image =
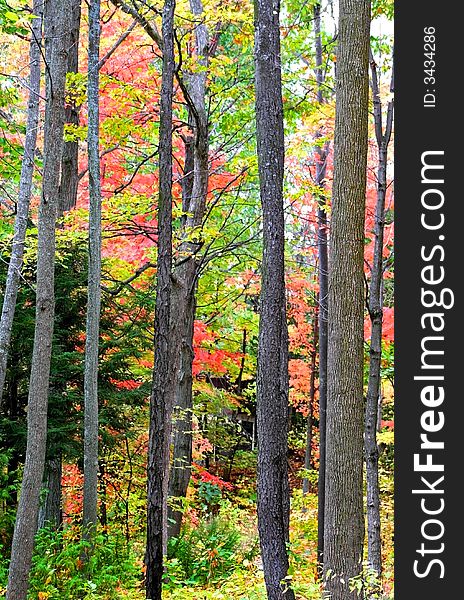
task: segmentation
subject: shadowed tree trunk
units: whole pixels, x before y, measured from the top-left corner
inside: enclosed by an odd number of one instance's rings
[[[186,309],[182,326],[183,331],[179,372],[177,378],[176,392],[173,419],[173,453],[169,484],[169,495],[170,503],[168,507],[168,537],[177,537],[180,532],[183,512],[181,503],[186,494],[190,479],[192,458],[192,413],[193,409],[192,396],[193,331],[195,311],[195,298],[194,293],[188,298],[184,298],[184,305]]]
[[[45,26],[45,54],[48,59],[47,80],[47,102],[45,120],[44,147],[43,187],[38,220],[38,237],[35,334],[29,388],[27,428],[27,446],[23,477],[13,540],[6,600],[26,600],[35,534],[37,527],[39,507],[39,498],[44,468],[47,433],[47,411],[55,303],[54,290],[55,244],[55,231],[58,203],[58,193],[63,140],[64,116],[64,94],[67,64],[68,42],[67,22],[70,9],[70,0],[46,0],[44,20]]]
[[[88,135],[89,209],[89,238],[88,287],[84,381],[84,478],[83,501],[83,537],[93,540],[97,523],[98,471],[98,430],[99,426],[98,405],[98,370],[99,330],[101,299],[101,194],[99,144],[99,74],[100,18],[100,0],[91,0],[89,6],[88,85]]]
[[[192,454],[192,385],[193,341],[198,270],[197,252],[201,245],[185,239],[180,246],[179,253],[181,264],[175,269],[171,320],[172,324],[172,340],[180,355],[180,368],[175,382],[173,456],[169,486],[169,496],[174,502],[168,509],[168,537],[179,535],[182,517],[179,505],[180,498],[185,498],[190,478]],[[208,33],[206,25],[200,21],[195,26],[195,54],[199,64],[206,69],[188,73],[184,76],[189,108],[189,123],[194,133],[193,137],[185,140],[186,155],[184,168],[183,205],[184,218],[182,235],[186,238],[194,228],[201,226],[205,213],[209,171],[208,148],[208,116],[206,106],[206,87],[208,59]],[[203,12],[202,0],[190,0],[191,11],[199,20]]]
[[[11,256],[9,263],[5,287],[0,325],[0,408],[2,405],[3,390],[5,383],[8,354],[15,311],[21,270],[23,263],[24,248],[32,186],[39,115],[41,68],[42,21],[44,6],[44,0],[34,0],[33,9],[34,18],[31,22],[31,38],[29,54],[30,73],[29,78],[29,93],[25,143],[21,171]]]
[[[163,568],[164,563],[163,558],[167,528],[167,501],[169,470],[170,427],[173,399],[171,394],[173,379],[175,375],[175,361],[170,346],[171,283],[172,259],[172,113],[173,85],[175,66],[174,43],[174,22],[175,0],[165,0],[162,19],[163,51],[162,82],[161,87],[159,137],[159,164],[158,237],[157,280],[155,315],[155,357],[150,408],[150,422],[147,470],[147,541],[145,561],[146,565],[146,598],[153,600],[161,600]]]
[[[370,17],[370,2],[366,0],[341,0],[339,7],[339,34],[337,59],[336,107],[334,154],[334,173],[330,240],[328,370],[325,522],[324,535],[324,575],[326,579],[326,591],[331,600],[353,600],[362,596],[356,590],[350,591],[349,580],[361,573],[364,531],[363,498],[363,380],[364,355],[363,348],[364,313],[364,230],[368,127],[368,60]]]
[[[20,458],[18,450],[14,441],[7,436],[6,440],[7,442],[5,449],[11,451],[8,461],[7,470],[8,478],[7,476],[8,485],[11,485],[11,492],[7,495],[6,502],[6,506],[15,510],[17,506],[18,495],[15,483],[18,477],[18,469],[20,465]],[[19,417],[18,412],[19,407],[18,400],[18,389],[19,379],[17,371],[15,369],[7,379],[6,389],[5,413],[12,422],[17,422]],[[19,354],[13,353],[11,359],[13,364],[18,363],[20,359]],[[8,532],[10,540],[13,532],[11,526],[11,531]]]
[[[288,566],[287,544],[289,540],[289,490],[287,456],[288,405],[288,340],[284,268],[284,219],[283,196],[284,141],[279,22],[280,2],[274,0],[257,0],[255,4],[255,73],[257,149],[263,222],[263,247],[258,356],[257,393],[258,471],[257,476],[258,510],[258,525],[265,582],[269,600],[293,600],[295,596],[287,580]]]
[[[38,528],[43,528],[46,524],[54,529],[59,529],[62,524],[62,490],[61,486],[62,472],[62,461],[61,454],[57,454],[54,458],[47,460],[45,469],[44,486],[43,486],[46,491],[46,497],[43,504],[39,509]]]
[[[380,499],[378,470],[379,452],[377,441],[378,413],[381,379],[381,349],[383,316],[382,301],[383,257],[386,194],[387,184],[387,171],[388,147],[391,136],[393,120],[393,101],[389,102],[387,109],[385,132],[383,128],[382,110],[376,64],[371,53],[370,59],[371,69],[371,84],[373,96],[375,132],[379,155],[377,173],[377,199],[375,213],[374,250],[369,290],[368,307],[371,324],[370,357],[365,419],[365,448],[367,495],[367,520],[368,566],[377,573],[380,579],[382,569],[381,542]],[[393,79],[390,89],[393,93]]]
[[[78,141],[67,141],[64,143],[63,154],[61,164],[61,178],[59,192],[59,217],[65,212],[75,207],[77,198],[78,180]],[[67,71],[70,73],[78,73],[79,61],[79,42],[81,11],[81,0],[71,0],[69,52],[68,57],[68,66]],[[65,111],[65,122],[70,125],[79,126],[79,107],[75,100],[68,98]]]

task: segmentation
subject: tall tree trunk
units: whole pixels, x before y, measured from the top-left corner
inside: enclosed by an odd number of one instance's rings
[[[18,450],[15,443],[7,437],[6,449],[11,451],[7,466],[8,480],[8,484],[11,485],[11,492],[7,495],[6,506],[15,510],[17,506],[18,495],[15,484],[18,476],[18,469],[20,465],[20,459]],[[18,421],[18,388],[19,380],[17,372],[13,371],[12,375],[7,381],[7,391],[8,405],[6,414],[11,421],[15,423]],[[11,358],[13,363],[19,362],[19,355],[13,354]],[[13,530],[9,531],[9,537],[11,537]]]
[[[62,524],[61,493],[61,483],[62,461],[61,452],[56,456],[47,460],[45,464],[45,475],[43,486],[45,497],[39,512],[39,528],[43,527],[46,523],[56,529],[60,528]],[[64,211],[75,206],[77,194],[78,172],[78,142],[64,142],[59,190],[58,218],[62,216]],[[81,8],[81,0],[71,0],[71,16],[68,46],[68,65],[67,72],[78,73],[78,61],[79,39]],[[65,123],[79,124],[79,113],[74,103],[67,101],[65,108]]]
[[[317,357],[318,337],[318,318],[319,312],[316,308],[313,324],[313,332],[314,336],[313,341],[313,348],[311,352],[310,374],[309,407],[307,421],[306,442],[304,466],[305,470],[310,470],[312,467],[312,436],[314,411],[315,391],[316,358]],[[303,493],[306,494],[309,492],[309,480],[307,477],[303,479]]]
[[[287,550],[289,538],[289,490],[287,456],[288,406],[288,342],[284,266],[284,219],[283,196],[284,142],[279,20],[280,4],[278,0],[257,0],[255,6],[255,74],[257,145],[260,190],[263,218],[263,247],[258,356],[257,389],[258,468],[257,479],[258,503],[258,525],[265,582],[269,600],[294,599],[294,594],[286,578],[289,565]]]
[[[164,533],[167,529],[167,499],[169,470],[170,424],[173,402],[171,391],[175,370],[174,359],[170,346],[171,282],[172,260],[172,113],[173,85],[175,66],[174,43],[174,22],[175,0],[165,0],[162,19],[163,51],[163,63],[160,108],[159,147],[159,184],[157,280],[155,318],[155,358],[150,408],[150,421],[147,469],[148,502],[147,511],[146,582],[146,597],[152,600],[161,600],[163,568],[163,557],[165,544]]]
[[[389,102],[386,116],[385,133],[383,129],[382,110],[376,64],[371,53],[370,59],[376,139],[379,153],[377,175],[377,199],[375,213],[374,250],[369,291],[368,309],[371,321],[370,357],[365,419],[365,448],[367,495],[367,520],[368,566],[376,572],[380,578],[382,569],[381,542],[380,499],[378,469],[379,453],[377,441],[378,411],[381,380],[381,350],[383,317],[382,302],[383,254],[385,214],[385,201],[386,197],[388,148],[391,136],[393,120],[393,101]],[[390,90],[393,91],[393,80]]]
[[[47,460],[45,469],[44,486],[46,493],[46,497],[43,504],[39,509],[38,528],[42,528],[46,525],[58,530],[62,524],[62,489],[61,485],[62,473],[62,458],[60,452],[54,458]]]
[[[337,58],[336,110],[334,153],[334,172],[330,248],[329,297],[328,379],[325,520],[324,543],[324,574],[326,578],[326,589],[332,600],[347,600],[361,597],[356,590],[350,592],[348,581],[361,573],[364,530],[363,502],[363,375],[364,273],[363,269],[365,201],[368,131],[368,62],[370,15],[370,2],[366,0],[341,0],[339,7],[339,36]]]
[[[187,297],[182,297],[182,303],[186,310],[183,315],[183,320],[178,322],[183,331],[181,344],[180,367],[176,384],[176,392],[174,404],[173,433],[173,453],[169,484],[169,493],[170,503],[168,507],[168,537],[177,537],[180,532],[183,513],[181,503],[186,496],[191,474],[192,452],[192,414],[193,410],[192,395],[192,367],[194,354],[193,349],[193,335],[195,311],[195,297],[194,292]],[[173,303],[173,312],[177,312],[181,305]],[[184,282],[188,284],[191,277],[185,277]],[[172,298],[181,297],[175,291]]]
[[[327,358],[328,336],[328,276],[329,266],[328,255],[327,214],[325,208],[327,201],[325,190],[325,180],[328,154],[330,146],[328,142],[322,146],[316,145],[316,172],[315,182],[318,187],[317,233],[318,255],[319,312],[319,466],[318,489],[318,562],[320,569],[323,563],[325,498],[326,432],[327,390]],[[323,91],[324,76],[323,67],[323,58],[321,34],[321,5],[318,1],[314,8],[314,16],[317,100],[322,105],[325,101]],[[315,138],[321,137],[322,132],[318,131]]]
[[[35,533],[37,527],[40,491],[43,477],[47,434],[47,411],[55,301],[54,292],[55,236],[60,168],[63,144],[64,112],[64,95],[66,75],[68,46],[67,21],[70,9],[70,0],[45,0],[45,39],[46,55],[49,59],[47,73],[47,103],[45,119],[43,185],[41,202],[39,206],[35,334],[29,388],[27,428],[27,446],[23,477],[13,540],[6,600],[26,600]]]
[[[78,179],[78,141],[68,141],[64,143],[63,154],[61,162],[61,178],[59,192],[59,204],[58,213],[60,217],[65,212],[75,207],[77,199]],[[68,57],[68,66],[67,71],[70,73],[78,73],[79,61],[79,42],[81,11],[81,0],[71,0],[69,52]],[[79,126],[79,107],[74,100],[67,101],[65,112],[65,122],[70,125]]]
[[[98,475],[98,430],[99,426],[98,407],[98,369],[99,331],[101,296],[101,193],[99,147],[99,74],[100,18],[100,0],[91,0],[89,6],[88,85],[88,135],[89,207],[89,243],[88,288],[85,354],[84,387],[84,472],[83,509],[83,535],[90,539],[94,537],[97,521]]]
[[[34,18],[31,23],[31,38],[29,54],[30,73],[29,78],[29,95],[27,113],[26,133],[23,159],[22,163],[11,256],[9,262],[0,323],[0,408],[2,404],[3,390],[5,382],[9,348],[19,285],[20,273],[22,268],[30,200],[31,196],[38,126],[41,72],[41,55],[42,25],[44,0],[34,0],[33,7]]]
[[[182,518],[182,513],[179,509],[179,499],[185,498],[190,478],[192,454],[192,376],[194,323],[196,310],[196,296],[198,269],[196,253],[200,246],[190,241],[184,241],[179,249],[182,264],[175,270],[171,319],[173,331],[172,340],[180,354],[180,367],[175,383],[176,389],[174,402],[176,413],[174,422],[173,457],[169,486],[169,497],[174,500],[174,504],[168,508],[168,537],[179,535]],[[185,74],[185,78],[189,109],[189,123],[194,132],[193,138],[186,139],[185,182],[183,190],[183,211],[185,213],[182,236],[187,237],[193,228],[201,226],[205,213],[209,171],[208,136],[208,116],[206,106],[206,85],[208,61],[208,31],[206,25],[200,21],[195,28],[195,53],[198,63],[205,69]],[[198,19],[203,14],[202,0],[190,0],[191,11]]]

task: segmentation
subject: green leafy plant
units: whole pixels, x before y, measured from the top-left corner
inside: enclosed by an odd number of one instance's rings
[[[185,527],[178,538],[171,539],[168,548],[167,572],[165,583],[168,588],[184,585],[188,586],[197,585],[203,585],[227,578],[236,569],[237,565],[250,562],[257,553],[257,545],[255,540],[247,544],[238,528],[220,516],[210,520],[201,522],[197,528]]]
[[[77,527],[58,532],[45,528],[38,531],[30,580],[30,597],[36,599],[39,594],[48,600],[57,600],[65,598],[71,600],[78,599],[93,600],[94,598],[110,600],[121,598],[123,589],[138,587],[140,583],[140,570],[137,566],[130,548],[128,548],[120,534],[98,535],[95,544],[95,548],[88,565],[83,564],[82,557],[88,543],[80,539],[80,531]]]

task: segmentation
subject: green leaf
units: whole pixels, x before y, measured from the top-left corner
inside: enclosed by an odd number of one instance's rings
[[[4,14],[5,18],[10,21],[13,22],[17,22],[19,19],[18,15],[15,13],[11,11],[6,11]]]

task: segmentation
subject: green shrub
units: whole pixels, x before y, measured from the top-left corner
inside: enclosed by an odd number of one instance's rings
[[[227,578],[245,558],[249,558],[256,553],[255,544],[248,548],[241,533],[231,522],[219,517],[215,518],[201,522],[197,528],[184,527],[179,537],[170,540],[168,550],[167,573],[165,582],[169,588],[178,585],[201,585]]]
[[[37,534],[30,580],[30,598],[35,600],[40,594],[48,600],[75,600],[79,599],[92,600],[97,598],[101,600],[121,599],[123,589],[138,587],[140,583],[140,570],[136,565],[132,552],[127,547],[122,535],[97,536],[93,553],[87,566],[81,561],[89,544],[80,540],[80,529],[70,528],[58,533],[44,527]]]

